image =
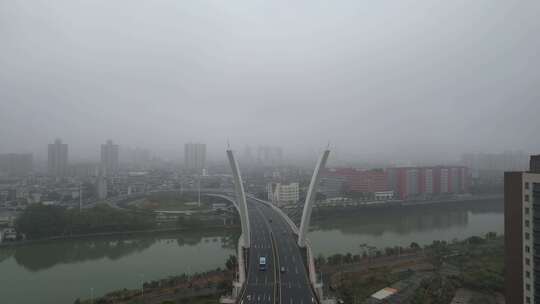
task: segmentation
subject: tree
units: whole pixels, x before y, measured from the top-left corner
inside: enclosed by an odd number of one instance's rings
[[[230,255],[226,262],[226,268],[230,271],[234,271],[236,268],[238,264],[238,261],[236,256],[234,255]]]
[[[343,258],[344,263],[348,264],[352,263],[353,259],[352,260],[352,255],[351,253],[347,253]]]
[[[469,244],[476,245],[480,244],[485,243],[485,240],[483,238],[476,236],[472,236],[465,240]]]
[[[34,204],[25,209],[16,222],[16,229],[20,232],[25,234],[29,239],[33,239],[65,235],[68,234],[80,234],[104,232],[138,230],[148,229],[154,227],[154,216],[150,214],[138,212],[123,211],[115,209],[107,205],[99,205],[93,208],[80,211],[78,210],[68,210],[61,207],[38,204]]]
[[[412,242],[409,247],[412,249],[416,250],[420,249],[420,247],[418,243],[414,242]]]
[[[325,194],[318,192],[317,191],[315,201],[323,201],[327,199],[327,196]]]
[[[232,289],[232,281],[230,280],[222,280],[224,281],[220,281],[217,286],[218,290],[228,290]]]
[[[489,232],[485,235],[485,239],[488,240],[492,240],[497,238],[497,233],[495,232]]]
[[[40,204],[33,204],[25,209],[16,221],[15,223],[16,229],[20,232],[25,234],[29,239],[33,239],[61,235],[65,232],[68,223],[64,208],[60,207]]]
[[[326,260],[324,256],[321,254],[319,254],[317,258],[315,260],[316,265],[320,266],[326,264]]]

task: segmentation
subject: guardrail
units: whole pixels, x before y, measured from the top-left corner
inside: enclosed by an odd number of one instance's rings
[[[282,210],[271,203],[267,201],[262,200],[252,196],[248,195],[249,198],[258,201],[267,205],[272,208],[281,215],[290,226],[295,234],[298,234],[299,231],[297,226],[296,225],[285,212],[282,211]]]
[[[322,289],[322,282],[320,285],[317,281],[317,278],[315,264],[310,242],[306,239],[306,254],[308,269],[308,274],[311,285],[313,291],[316,296],[317,303],[321,303],[323,298]],[[294,222],[279,208],[267,201],[262,200],[252,196],[248,196],[248,197],[257,201],[265,204],[269,206],[279,213],[291,227],[294,233],[298,234],[298,228]]]

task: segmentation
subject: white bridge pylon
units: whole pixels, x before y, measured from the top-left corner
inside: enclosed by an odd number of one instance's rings
[[[239,166],[235,158],[232,150],[227,150],[227,154],[228,158],[232,171],[234,179],[234,183],[236,200],[238,206],[241,224],[242,229],[243,247],[246,248],[250,248],[250,227],[246,198],[242,179],[240,171]]]
[[[330,151],[331,150],[325,150],[319,159],[312,177],[307,194],[303,210],[301,222],[299,232],[298,243],[299,247],[306,247],[306,236],[308,232],[312,212],[312,208],[314,203],[320,178],[320,171],[325,168],[326,164]]]

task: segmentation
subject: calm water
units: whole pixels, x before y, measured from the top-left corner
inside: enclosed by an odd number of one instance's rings
[[[475,235],[482,236],[489,232],[504,233],[504,208],[502,200],[494,202],[489,202],[432,206],[420,206],[397,209],[371,210],[362,210],[334,213],[319,214],[315,214],[312,223],[312,231],[308,236],[316,253],[326,255],[349,252],[354,253],[360,253],[360,244],[366,244],[380,248],[391,246],[409,246],[411,242],[416,242],[422,245],[429,244],[436,240],[445,240],[462,239]]]
[[[0,249],[0,303],[72,303],[77,297],[90,298],[90,289],[94,288],[94,295],[100,295],[115,289],[139,287],[141,279],[150,280],[188,272],[204,271],[223,266],[229,254],[234,254],[238,235],[232,232],[212,232],[208,233],[181,233],[165,236],[152,237],[148,236],[61,241]],[[327,255],[340,252],[359,252],[359,244],[365,243],[379,247],[398,245],[408,246],[412,241],[425,244],[437,239],[451,240],[455,238],[461,239],[473,235],[482,235],[491,231],[503,233],[503,202],[474,203],[468,206],[461,205],[428,207],[414,207],[398,210],[394,209],[332,213],[322,215],[314,213],[313,230],[309,236],[315,252]]]
[[[103,238],[88,240],[79,240],[63,241],[0,249],[0,303],[41,303],[45,304],[72,303],[77,297],[89,298],[93,287],[95,295],[101,295],[109,291],[124,288],[136,288],[140,286],[141,279],[150,280],[188,272],[198,272],[223,267],[228,255],[235,252],[238,235],[226,232],[199,234],[181,234],[170,236],[126,238]]]

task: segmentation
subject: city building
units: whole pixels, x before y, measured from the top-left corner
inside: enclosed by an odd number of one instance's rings
[[[102,176],[99,176],[97,180],[96,191],[97,189],[97,198],[101,200],[106,199],[108,195],[108,191],[107,182],[106,178]]]
[[[390,168],[386,169],[389,187],[393,190],[398,198],[403,200],[407,199],[424,198],[440,195],[459,194],[468,193],[470,186],[469,168],[458,166],[445,167],[441,166],[434,167],[408,167]]]
[[[525,171],[528,167],[528,155],[522,151],[506,151],[502,153],[475,153],[463,154],[461,157],[461,164],[470,169],[472,177],[484,180],[498,181],[502,179],[505,171]]]
[[[108,140],[106,143],[101,145],[101,167],[103,174],[108,176],[117,174],[119,169],[119,147],[117,144],[113,144],[112,140]]]
[[[367,170],[352,168],[331,168],[324,171],[322,174],[321,180],[327,180],[331,178],[345,180],[344,191],[348,193],[371,193],[389,191],[389,188],[387,178],[387,174],[384,170],[380,169]]]
[[[0,175],[20,177],[25,176],[31,173],[33,168],[33,154],[23,154],[9,153],[7,154],[0,154]]]
[[[318,189],[318,192],[322,194],[329,199],[331,198],[342,197],[344,194],[346,183],[346,178],[341,176],[324,176],[321,177]]]
[[[128,168],[132,170],[145,170],[149,169],[151,163],[152,155],[151,151],[141,148],[129,148],[123,147],[120,151],[120,162],[127,165]]]
[[[257,152],[257,161],[259,165],[266,166],[281,166],[283,163],[283,152],[282,148],[273,146],[259,146]]]
[[[268,200],[279,206],[287,204],[294,204],[298,202],[299,198],[299,184],[297,183],[284,184],[278,183],[268,183],[267,186]]]
[[[241,161],[243,165],[251,165],[255,162],[255,158],[253,154],[252,148],[250,146],[246,146],[244,149],[244,151],[241,158]]]
[[[540,155],[530,157],[530,170],[525,172],[505,172],[504,182],[505,246],[505,291],[506,303],[540,303],[540,295],[540,272],[540,240],[540,219],[538,215],[540,211]]]
[[[51,176],[57,177],[64,177],[67,175],[68,165],[68,145],[62,143],[61,139],[56,139],[54,143],[48,145],[48,171]]]
[[[196,143],[186,143],[185,146],[184,156],[185,162],[184,161],[185,167],[190,173],[201,174],[206,167],[206,144]]]
[[[101,165],[96,163],[90,163],[86,162],[88,163],[80,163],[70,164],[69,167],[69,177],[84,178],[94,177],[98,175],[99,175],[100,171]]]

